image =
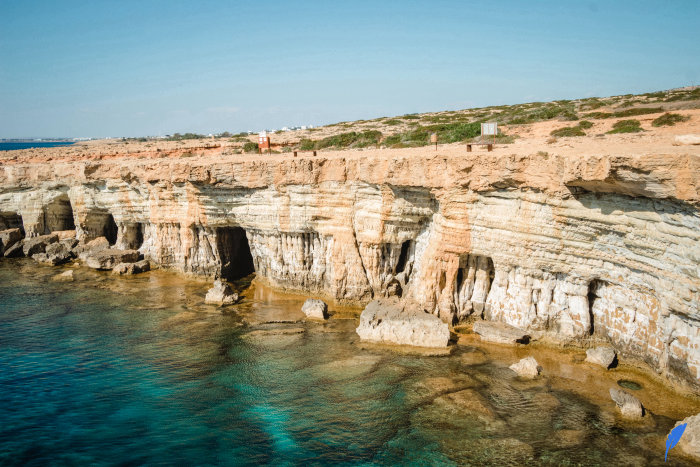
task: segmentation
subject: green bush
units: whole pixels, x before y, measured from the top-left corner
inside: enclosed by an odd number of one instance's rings
[[[377,130],[369,130],[362,132],[353,132],[343,133],[318,140],[302,139],[300,142],[300,150],[317,150],[329,148],[362,148],[377,145],[382,137],[382,133]]]
[[[246,142],[243,146],[243,151],[247,153],[253,153],[253,152],[257,153],[258,151],[258,144],[254,142]]]
[[[619,118],[622,117],[626,117],[643,115],[663,112],[665,110],[659,106],[655,108],[634,108],[616,112],[613,113],[613,117]]]
[[[593,123],[589,121],[585,120],[583,120],[579,122],[578,126],[583,129],[590,129],[593,125]]]
[[[673,113],[666,113],[652,121],[652,126],[656,127],[665,126],[672,126],[677,123],[687,121],[691,117]]]
[[[397,119],[388,119],[382,122],[385,123],[383,124],[392,126],[399,125],[404,122]]]
[[[579,125],[572,127],[566,127],[555,130],[550,133],[551,136],[560,137],[566,137],[585,136],[585,132],[581,128]]]
[[[621,120],[617,122],[613,125],[613,129],[606,133],[610,134],[625,133],[634,133],[643,131],[640,124],[638,120],[631,119],[629,120]]]

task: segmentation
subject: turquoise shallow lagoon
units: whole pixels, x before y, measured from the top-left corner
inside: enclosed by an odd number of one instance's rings
[[[657,414],[641,425],[626,425],[615,417],[608,404],[595,402],[551,378],[521,382],[489,349],[461,344],[451,356],[430,356],[362,345],[353,331],[357,323],[350,312],[339,310],[328,323],[304,322],[299,311],[303,298],[252,285],[240,305],[221,310],[202,304],[207,284],[159,271],[129,278],[75,268],[76,282],[64,283],[50,280],[62,269],[38,266],[28,259],[0,262],[0,465],[311,465],[332,464],[355,465],[663,465],[663,441],[676,419]],[[679,457],[673,457],[667,465],[685,465]]]

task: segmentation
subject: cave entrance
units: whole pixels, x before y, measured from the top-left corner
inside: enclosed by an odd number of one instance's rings
[[[54,200],[45,207],[44,212],[44,233],[47,234],[57,231],[74,230],[75,228],[73,209],[69,198],[66,194],[54,199]]]
[[[255,272],[253,259],[245,230],[240,227],[222,227],[216,229],[216,244],[221,264],[220,274],[223,279],[231,281],[243,278]]]
[[[18,213],[14,212],[0,212],[0,230],[3,230],[15,228],[19,228],[24,235],[24,231],[22,217]]]
[[[110,245],[114,245],[116,243],[118,236],[118,227],[116,223],[112,214],[106,214],[105,219],[103,230],[103,235],[108,241]]]
[[[412,242],[411,240],[407,240],[402,243],[400,255],[397,264],[396,269],[396,273],[400,273],[403,272],[406,266],[409,250]]]

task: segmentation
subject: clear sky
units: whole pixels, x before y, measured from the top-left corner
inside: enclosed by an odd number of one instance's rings
[[[654,91],[700,83],[700,1],[564,1],[357,1],[281,2],[249,1],[42,1],[0,0],[0,137],[82,137],[161,135],[176,132],[233,132],[307,124],[319,125],[338,121],[491,105]]]

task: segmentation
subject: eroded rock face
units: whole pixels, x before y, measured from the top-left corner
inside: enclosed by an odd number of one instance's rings
[[[135,250],[127,250],[105,249],[88,255],[86,259],[85,264],[90,268],[102,270],[110,270],[120,263],[133,263],[139,260],[139,252]]]
[[[607,369],[612,365],[616,357],[616,354],[614,349],[610,347],[598,347],[591,349],[586,350],[586,357],[585,361],[591,363],[596,364],[602,366]]]
[[[360,316],[360,323],[356,331],[362,340],[373,342],[379,342],[422,347],[446,347],[450,337],[449,327],[437,317],[426,313],[414,306],[403,304],[397,301],[379,300],[374,300],[367,305]]]
[[[215,280],[212,288],[209,289],[205,297],[205,303],[220,305],[220,306],[225,305],[233,304],[237,302],[239,298],[238,294],[234,292],[228,284],[220,280]]]
[[[324,320],[328,318],[327,308],[327,304],[321,300],[315,299],[307,299],[302,307],[302,311],[307,317],[315,319]]]
[[[29,239],[51,231],[74,230],[81,244],[101,236],[107,245],[136,250],[155,265],[212,278],[232,279],[252,272],[276,287],[312,292],[338,300],[363,304],[375,297],[399,294],[450,324],[475,315],[575,344],[593,336],[610,342],[620,356],[642,359],[652,367],[700,390],[700,281],[698,263],[700,256],[700,158],[689,150],[695,146],[668,147],[657,154],[582,154],[575,157],[552,154],[467,154],[440,156],[428,153],[397,151],[379,158],[349,153],[326,158],[204,158],[140,160],[132,157],[99,161],[66,161],[53,164],[7,163],[0,172],[0,211],[6,219],[21,223]]]
[[[627,392],[617,388],[611,388],[609,392],[614,402],[615,402],[623,417],[627,418],[636,419],[642,418],[643,414],[643,408],[641,402],[636,398]]]

